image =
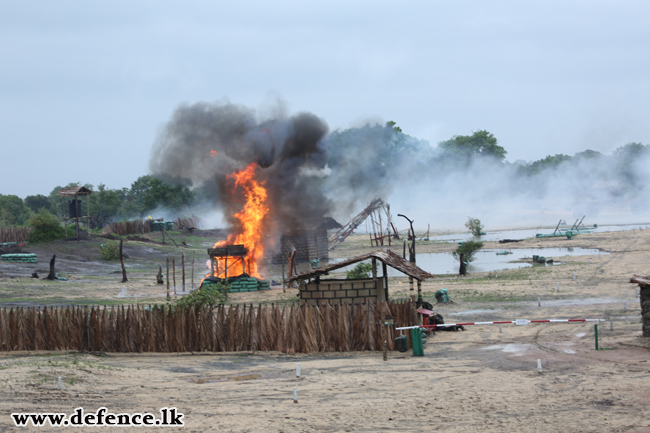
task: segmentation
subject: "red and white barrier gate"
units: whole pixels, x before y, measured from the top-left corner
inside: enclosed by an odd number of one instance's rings
[[[434,330],[440,327],[465,326],[472,325],[494,325],[503,324],[526,325],[530,323],[555,323],[578,322],[595,322],[606,321],[603,319],[554,319],[536,320],[519,319],[511,321],[476,322],[446,324],[428,325],[419,325],[407,327],[394,328],[397,330],[403,330],[419,328],[430,328]]]

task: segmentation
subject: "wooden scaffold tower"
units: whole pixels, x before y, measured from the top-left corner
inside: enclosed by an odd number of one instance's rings
[[[89,197],[92,191],[84,187],[65,187],[58,191],[59,196],[71,198],[68,202],[68,211],[66,214],[65,204],[64,200],[63,218],[67,233],[67,225],[69,221],[74,221],[75,223],[77,241],[79,241],[80,236],[79,235],[80,231],[79,222],[86,219],[86,223],[88,234],[90,229],[90,202]],[[83,202],[79,199],[82,197],[86,197],[87,207],[86,205],[87,215],[83,215]]]

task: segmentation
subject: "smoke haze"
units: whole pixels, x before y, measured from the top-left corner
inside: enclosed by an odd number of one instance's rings
[[[463,157],[405,134],[393,124],[364,126],[330,133],[324,120],[311,113],[288,115],[281,108],[264,110],[263,118],[253,109],[229,103],[200,103],[178,107],[153,146],[150,167],[153,174],[175,182],[213,188],[217,201],[213,206],[221,208],[228,223],[236,229],[237,221],[231,216],[241,209],[242,197],[233,196],[226,176],[255,162],[259,165],[256,176],[266,184],[271,206],[269,230],[288,231],[302,228],[310,221],[331,215],[343,224],[363,208],[377,195],[390,204],[393,216],[400,212],[415,220],[416,230],[448,230],[461,229],[469,216],[481,219],[487,229],[545,225],[555,225],[560,217],[568,222],[586,215],[585,224],[644,222],[650,217],[647,186],[650,179],[650,153],[644,145],[620,147],[612,156],[588,151],[571,157],[549,158],[532,164],[524,162],[512,163],[482,156]],[[405,221],[395,221],[401,226],[405,226]]]

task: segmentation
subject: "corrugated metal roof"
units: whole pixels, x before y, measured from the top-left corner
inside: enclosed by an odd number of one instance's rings
[[[65,187],[63,188],[57,192],[57,195],[66,197],[78,195],[88,195],[92,193],[92,191],[84,187]]]
[[[374,258],[399,271],[417,280],[422,281],[426,279],[433,278],[433,275],[423,270],[412,263],[404,259],[398,255],[387,249],[382,249],[336,263],[326,267],[314,270],[297,275],[289,279],[288,282],[312,278],[349,265],[369,259]]]

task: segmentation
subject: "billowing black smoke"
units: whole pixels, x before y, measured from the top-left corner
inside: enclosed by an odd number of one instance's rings
[[[232,182],[226,175],[243,169],[252,163],[257,163],[256,179],[265,182],[270,210],[266,230],[276,232],[276,236],[302,227],[329,214],[333,203],[322,194],[322,172],[326,164],[326,156],[323,145],[329,127],[322,119],[310,113],[303,113],[292,116],[279,114],[270,119],[258,119],[254,110],[229,103],[218,104],[198,103],[193,105],[179,107],[164,128],[153,148],[150,166],[152,174],[195,186],[214,186],[218,203],[234,230],[238,231],[239,221],[232,215],[240,210],[244,201],[240,191],[233,194]]]

